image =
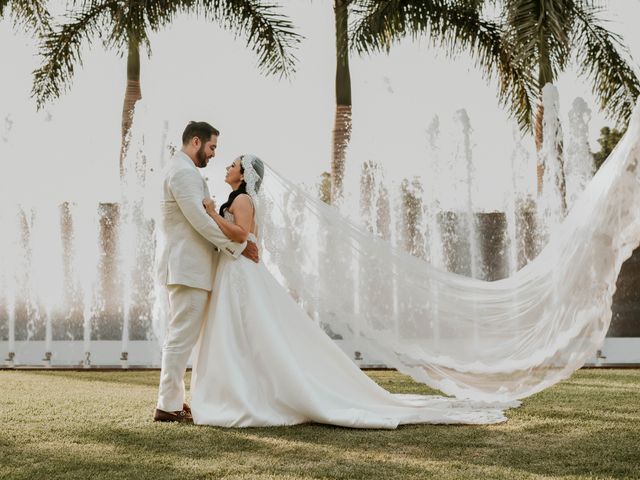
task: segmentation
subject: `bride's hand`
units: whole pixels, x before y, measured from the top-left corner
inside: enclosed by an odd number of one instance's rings
[[[209,198],[205,198],[202,202],[205,208],[208,213],[215,212],[216,210],[216,206],[214,200]]]

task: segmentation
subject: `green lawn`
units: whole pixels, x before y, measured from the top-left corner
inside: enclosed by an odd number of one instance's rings
[[[253,429],[232,429],[153,423],[152,418],[159,372],[133,372],[0,371],[0,478],[23,479],[146,479],[226,478],[231,479],[426,479],[614,478],[640,478],[640,370],[581,370],[565,382],[525,400],[521,408],[509,411],[508,423],[490,426],[443,426],[425,425],[405,426],[393,431],[362,431],[319,425]],[[395,372],[368,372],[379,383],[393,392],[430,392],[426,388]]]

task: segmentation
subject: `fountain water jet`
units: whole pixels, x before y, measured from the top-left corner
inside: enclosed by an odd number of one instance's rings
[[[83,366],[88,369],[91,365],[91,347],[92,321],[96,308],[97,282],[99,258],[100,254],[98,246],[99,242],[98,207],[97,203],[88,202],[71,206],[71,214],[74,220],[73,248],[75,253],[73,257],[73,272],[77,277],[80,287],[81,297],[77,300],[81,301],[82,307],[83,331]]]
[[[62,235],[60,221],[60,211],[58,206],[54,204],[46,204],[39,207],[34,217],[33,226],[31,230],[31,241],[33,252],[32,270],[33,274],[33,291],[37,293],[37,306],[40,317],[44,315],[45,329],[45,337],[43,362],[46,367],[51,366],[53,354],[54,322],[59,323],[60,317],[59,309],[63,297],[64,275],[63,270]]]
[[[544,169],[542,178],[541,193],[538,197],[538,228],[539,250],[545,245],[551,232],[561,223],[567,211],[566,196],[566,188],[563,152],[563,133],[560,118],[559,96],[557,88],[548,83],[543,89],[543,104],[544,108],[543,123],[543,143],[539,155],[539,163]]]
[[[565,158],[566,188],[567,207],[571,208],[576,198],[584,189],[595,173],[595,164],[590,150],[588,137],[589,135],[589,123],[591,115],[591,111],[586,103],[583,99],[579,97],[575,99],[569,112],[569,128],[567,145]]]

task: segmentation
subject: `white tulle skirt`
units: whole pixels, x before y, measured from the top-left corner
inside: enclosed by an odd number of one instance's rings
[[[195,424],[230,427],[249,427],[289,425],[311,422],[358,428],[396,428],[399,424],[421,423],[444,424],[491,424],[505,421],[504,408],[516,406],[517,402],[491,404],[436,396],[390,394],[361,371],[289,295],[263,264],[255,264],[244,258],[235,261],[224,255],[220,261],[207,316],[196,351],[192,379],[192,410]]]

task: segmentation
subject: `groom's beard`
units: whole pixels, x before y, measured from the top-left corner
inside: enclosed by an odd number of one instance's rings
[[[204,145],[202,145],[200,149],[198,151],[196,155],[197,160],[199,168],[203,168],[207,166],[207,157],[204,149]]]

